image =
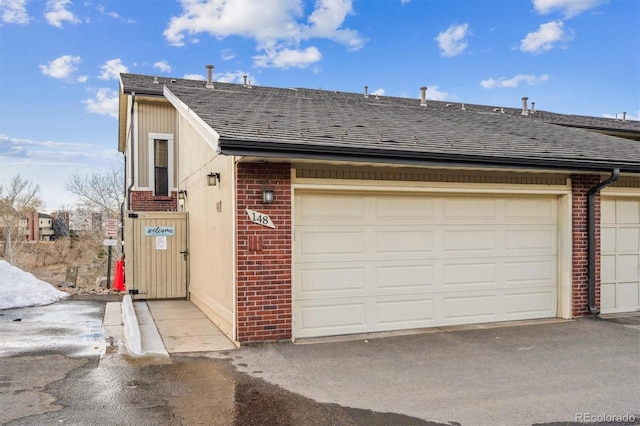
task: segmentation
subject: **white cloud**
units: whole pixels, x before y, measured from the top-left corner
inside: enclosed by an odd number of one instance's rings
[[[565,18],[568,19],[608,1],[606,0],[533,0],[533,4],[536,11],[540,14],[548,14],[557,10],[564,14]]]
[[[380,88],[379,88],[370,93],[371,95],[376,96],[384,96],[386,92],[385,91],[384,89]]]
[[[102,80],[118,79],[120,73],[128,73],[128,68],[122,64],[121,59],[113,59],[105,62],[101,67],[102,71],[98,78]]]
[[[191,80],[204,80],[207,78],[203,75],[199,74],[186,74],[181,78]]]
[[[626,113],[626,116],[622,113],[612,114],[603,114],[604,119],[605,118],[612,118],[616,119],[621,120],[623,119],[623,115],[626,120],[640,121],[640,109],[635,116],[631,113]]]
[[[303,50],[298,50],[285,48],[281,49],[267,49],[264,55],[253,56],[256,66],[261,67],[281,68],[285,69],[292,68],[304,68],[321,60],[322,55],[318,49],[314,47],[310,47]]]
[[[63,23],[66,22],[73,24],[80,22],[67,7],[71,5],[71,0],[47,0],[45,18],[50,25],[60,28],[63,28]]]
[[[257,66],[272,67],[307,67],[321,58],[320,52],[314,47],[305,49],[300,47],[301,42],[318,38],[331,40],[345,45],[354,50],[362,47],[364,40],[357,31],[342,27],[345,19],[352,11],[352,0],[317,0],[313,12],[305,19],[301,0],[270,0],[268,9],[263,0],[214,0],[204,3],[198,0],[181,0],[183,14],[171,18],[163,34],[170,44],[180,46],[193,41],[192,37],[203,32],[220,39],[230,36],[240,36],[255,40],[258,50],[265,53],[255,57]]]
[[[119,101],[117,92],[108,88],[100,88],[95,92],[93,97],[82,101],[86,106],[87,112],[102,115],[107,115],[117,119],[118,115],[118,109]]]
[[[525,52],[536,53],[553,49],[557,43],[571,41],[574,35],[570,32],[568,33],[564,31],[564,23],[561,21],[553,21],[541,25],[537,31],[529,33],[527,35],[521,42],[520,50]]]
[[[166,73],[170,73],[171,71],[171,67],[168,62],[169,61],[164,60],[163,61],[159,61],[155,63],[154,62],[153,68],[159,69],[162,72]]]
[[[214,73],[214,81],[217,81],[225,83],[244,83],[244,76],[247,75],[247,81],[251,84],[257,85],[259,84],[256,78],[245,71],[238,70],[234,72],[218,73]]]
[[[23,24],[27,24],[30,18],[27,12],[26,7],[27,0],[5,0],[0,2],[0,11],[2,22],[6,23]]]
[[[541,82],[545,82],[550,80],[550,76],[547,74],[543,74],[538,76],[530,75],[519,74],[511,78],[507,78],[501,77],[497,79],[491,78],[484,80],[480,82],[483,88],[487,89],[500,88],[517,88],[521,83],[525,83],[530,86],[535,85]]]
[[[107,10],[105,6],[101,5],[97,5],[96,10],[101,14],[108,17],[116,19],[122,22],[129,23],[135,23],[135,21],[131,19],[121,17],[117,12],[109,11]]]
[[[236,55],[235,54],[231,49],[223,49],[221,56],[222,56],[222,59],[226,61],[234,59]]]
[[[81,63],[82,61],[80,56],[64,55],[59,57],[48,63],[48,65],[41,65],[39,66],[43,74],[44,74],[57,79],[68,80],[74,80],[73,75],[77,70],[77,65]],[[82,76],[75,78],[76,81],[83,82],[87,80],[87,76]]]
[[[442,101],[450,98],[450,96],[447,92],[443,92],[439,90],[439,86],[428,86],[428,88],[426,94],[426,99],[429,100]]]
[[[445,57],[452,57],[460,54],[467,48],[468,43],[465,39],[469,34],[469,27],[467,23],[450,26],[446,31],[440,32],[436,39],[441,50],[441,55]]]
[[[344,29],[340,28],[345,20],[346,16],[353,13],[352,4],[351,0],[321,0],[316,2],[316,8],[313,13],[309,16],[308,21],[311,25],[305,28],[302,32],[302,39],[321,38],[326,38],[338,42],[347,46],[353,50],[358,50],[363,46],[364,40],[356,30]]]

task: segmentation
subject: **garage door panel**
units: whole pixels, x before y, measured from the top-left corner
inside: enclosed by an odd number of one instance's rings
[[[638,253],[640,250],[640,228],[621,227],[618,231],[616,237],[616,251],[619,253]]]
[[[389,223],[402,222],[400,223],[413,222],[421,222],[434,216],[434,203],[432,199],[424,197],[412,196],[414,197],[406,196],[400,199],[396,197],[382,198],[375,199],[373,203],[376,217],[381,218]]]
[[[478,295],[470,294],[466,296],[447,296],[443,298],[444,314],[444,320],[445,324],[466,324],[476,322],[485,322],[497,319],[496,307],[498,306],[498,299],[497,295],[488,295],[480,293]]]
[[[399,291],[403,289],[413,292],[417,291],[430,289],[433,284],[434,267],[431,265],[395,265],[391,266],[383,266],[375,267],[376,281],[376,289],[387,291]]]
[[[434,314],[434,298],[426,296],[419,298],[410,298],[399,300],[379,301],[375,303],[376,323],[381,330],[415,328],[428,326],[433,322]]]
[[[533,260],[510,260],[505,263],[505,281],[508,287],[512,287],[521,284],[532,286],[555,286],[556,280],[556,259],[552,257]]]
[[[524,223],[556,223],[557,214],[556,203],[554,199],[543,199],[539,198],[529,199],[516,198],[505,200],[505,216],[508,221],[518,220]]]
[[[506,229],[505,232],[506,249],[511,251],[516,250],[535,250],[555,254],[557,241],[556,231],[555,227],[548,227],[550,228],[524,229]]]
[[[497,280],[497,265],[493,260],[485,263],[457,263],[444,265],[444,274],[443,289],[459,291],[466,289],[473,289],[473,287],[480,287],[487,288],[487,286],[494,287]],[[462,286],[466,287],[463,289],[459,288]]]
[[[604,255],[604,253],[615,253],[617,244],[617,232],[616,228],[607,228],[603,227],[601,230],[601,251]]]
[[[465,230],[446,230],[443,232],[444,244],[444,249],[449,252],[480,251],[486,251],[495,250],[497,247],[497,238],[495,230],[481,230],[483,231],[467,229]]]
[[[365,251],[365,238],[364,231],[359,230],[355,231],[350,231],[346,229],[335,229],[331,230],[299,232],[297,236],[300,242],[299,246],[301,255],[310,255],[329,254],[333,255],[354,254],[363,254]]]
[[[491,219],[495,217],[497,208],[495,199],[481,198],[469,197],[471,198],[443,198],[443,208],[444,218],[448,219],[473,218],[474,221],[478,221],[481,218]]]
[[[551,288],[546,291],[542,290],[518,292],[508,292],[505,296],[505,313],[508,319],[522,319],[530,317],[532,315],[541,317],[548,316],[554,316],[556,308],[556,293],[555,288]]]
[[[338,197],[339,202],[327,203],[328,194],[314,194],[296,198],[295,216],[297,221],[302,220],[307,223],[312,223],[316,222],[325,223],[328,218],[339,220],[343,223],[356,223],[361,222],[365,215],[365,197],[343,196],[331,195],[332,200]]]
[[[605,312],[616,309],[616,292],[617,284],[614,282],[605,283],[603,277],[603,282],[601,285],[601,311]]]
[[[638,281],[638,272],[640,269],[640,258],[638,255],[630,254],[629,255],[619,254],[616,260],[616,278],[621,281]]]
[[[320,302],[301,304],[298,306],[295,318],[296,324],[299,329],[304,331],[303,335],[310,336],[317,336],[333,334],[337,331],[341,334],[357,333],[366,330],[366,307],[364,302],[342,301],[331,299],[324,302]]]
[[[639,286],[637,282],[622,282],[618,284],[616,290],[616,306],[620,308],[634,308],[638,306],[640,302]]]
[[[616,255],[601,255],[601,276],[602,286],[608,283],[612,283],[615,287],[616,273]]]
[[[640,202],[633,200],[621,200],[616,200],[616,224],[630,224],[637,225],[640,221]]]
[[[434,232],[430,230],[412,230],[400,231],[391,229],[387,230],[386,229],[375,232],[376,252],[381,253],[393,253],[400,254],[409,253],[413,254],[418,253],[430,253],[433,249]]]
[[[365,292],[365,269],[362,265],[352,266],[345,265],[341,267],[314,269],[305,269],[300,271],[298,293],[301,299],[329,294],[333,297],[346,293],[361,292]]]

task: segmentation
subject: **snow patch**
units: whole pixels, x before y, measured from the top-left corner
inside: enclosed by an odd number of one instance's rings
[[[0,310],[14,308],[30,306],[36,306],[50,304],[69,296],[69,294],[58,290],[48,283],[38,279],[30,273],[24,271],[1,259],[0,264]]]

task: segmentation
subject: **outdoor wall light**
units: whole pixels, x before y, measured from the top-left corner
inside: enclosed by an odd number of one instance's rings
[[[264,203],[269,204],[273,202],[274,200],[274,190],[270,189],[263,189],[262,193],[263,197],[263,201]]]
[[[187,190],[179,190],[178,193],[178,198],[181,200],[183,200],[187,198]]]
[[[211,173],[207,175],[207,182],[208,186],[216,186],[218,182],[219,184],[220,178],[220,173]]]

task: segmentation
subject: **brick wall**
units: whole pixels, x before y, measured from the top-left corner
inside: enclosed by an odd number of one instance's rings
[[[292,303],[291,270],[292,266],[291,207],[290,164],[271,164],[239,163],[237,172],[237,340],[242,343],[292,339]],[[251,222],[245,210],[246,208],[263,213],[269,216],[276,228],[274,229]],[[275,195],[273,204],[263,204],[262,199],[262,191],[264,187],[275,190]]]
[[[572,202],[573,248],[572,271],[572,316],[583,316],[589,314],[588,305],[588,249],[587,194],[588,190],[600,182],[600,177],[592,175],[577,175],[572,177]],[[595,200],[595,232],[596,274],[595,278],[596,296],[596,306],[600,307],[600,195],[597,194]]]
[[[177,211],[177,196],[176,192],[171,192],[171,196],[154,196],[152,191],[131,191],[131,203],[130,210],[135,211]]]

